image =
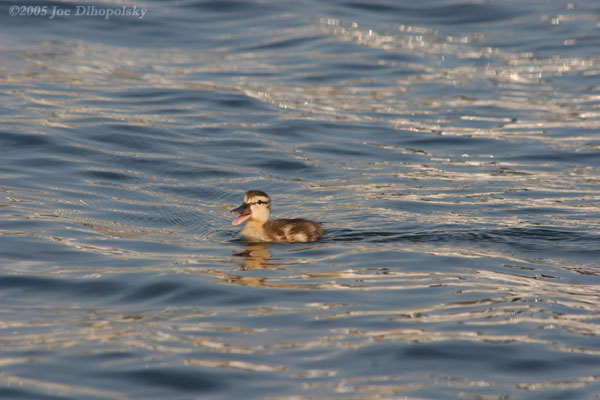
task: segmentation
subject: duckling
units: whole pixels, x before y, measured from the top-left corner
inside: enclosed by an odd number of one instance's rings
[[[300,218],[290,219],[281,219],[269,221],[270,211],[270,199],[268,195],[262,191],[256,190],[249,190],[245,195],[243,204],[230,212],[241,214],[232,221],[232,225],[236,226],[248,221],[246,225],[239,234],[249,242],[310,242],[316,240],[324,233],[320,223]]]

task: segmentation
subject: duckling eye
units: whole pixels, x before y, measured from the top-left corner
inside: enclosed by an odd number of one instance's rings
[[[263,202],[262,200],[258,200],[257,203],[258,204],[260,205],[264,203]]]

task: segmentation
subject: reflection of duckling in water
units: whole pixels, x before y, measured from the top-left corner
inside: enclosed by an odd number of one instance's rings
[[[269,249],[270,244],[265,242],[252,242],[246,244],[246,251],[232,254],[235,256],[244,258],[242,265],[242,270],[248,270],[269,269],[278,267],[279,264],[273,264],[269,262],[272,255]]]
[[[244,222],[248,221],[246,225],[240,233],[243,238],[251,242],[310,242],[316,240],[324,233],[320,223],[300,218],[292,219],[281,219],[269,221],[270,211],[270,198],[266,193],[256,190],[250,190],[245,195],[243,204],[231,212],[241,214],[233,220],[232,225],[236,226]]]

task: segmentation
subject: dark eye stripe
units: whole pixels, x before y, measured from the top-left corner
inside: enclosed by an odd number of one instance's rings
[[[268,201],[258,200],[257,201],[252,203],[247,203],[251,205],[256,204],[262,205],[263,204],[268,204]]]

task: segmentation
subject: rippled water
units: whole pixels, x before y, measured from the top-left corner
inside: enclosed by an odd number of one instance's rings
[[[474,399],[541,398],[579,399],[600,397],[600,57],[600,9],[595,2],[440,2],[199,1],[94,3],[38,2],[34,4],[74,11],[82,4],[106,9],[135,6],[147,10],[146,17],[10,16],[10,1],[0,6],[0,398],[155,399],[220,398],[324,399],[461,398]],[[250,188],[270,193],[275,216],[311,218],[325,223],[326,237],[312,244],[246,244],[238,239],[230,211]]]

